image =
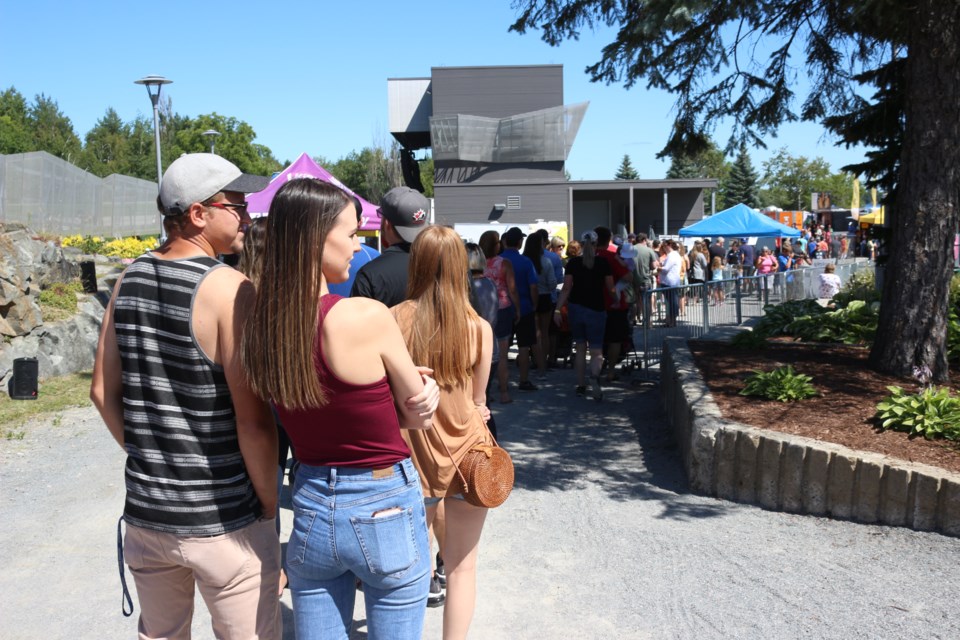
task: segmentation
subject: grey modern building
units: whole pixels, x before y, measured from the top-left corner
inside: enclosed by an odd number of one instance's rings
[[[474,67],[433,67],[430,77],[388,79],[390,132],[405,150],[408,177],[416,175],[410,164],[414,151],[430,148],[435,163],[434,185],[436,222],[443,224],[495,222],[524,225],[543,220],[566,221],[574,234],[599,225],[645,232],[652,227],[659,234],[675,234],[679,228],[702,219],[704,212],[703,190],[717,187],[717,180],[567,181],[564,167],[589,103],[564,104],[562,65]]]

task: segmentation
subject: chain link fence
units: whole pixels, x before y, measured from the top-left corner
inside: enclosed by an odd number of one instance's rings
[[[118,237],[159,233],[160,227],[159,215],[156,207],[157,187],[155,182],[115,174],[102,179],[46,152],[32,152],[22,154],[0,155],[0,222],[19,222],[38,233],[64,236],[76,234],[109,237]]]

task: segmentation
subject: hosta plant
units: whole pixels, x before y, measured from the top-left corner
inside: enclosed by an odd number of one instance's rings
[[[889,386],[891,394],[878,404],[875,418],[881,430],[890,429],[909,433],[911,437],[921,435],[927,439],[945,438],[951,440],[960,440],[960,398],[953,396],[947,387],[928,387],[916,394],[909,394],[897,386]]]
[[[787,365],[768,372],[756,370],[747,378],[745,386],[739,393],[745,396],[757,396],[772,400],[787,402],[797,401],[816,396],[819,394],[811,383],[812,377],[796,373],[791,366]]]
[[[768,343],[765,336],[761,333],[749,330],[743,330],[734,335],[731,341],[731,345],[738,349],[751,350],[760,350],[766,347]]]

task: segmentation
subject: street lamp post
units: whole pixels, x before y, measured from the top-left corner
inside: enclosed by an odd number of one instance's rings
[[[210,153],[213,154],[215,153],[215,139],[222,134],[220,132],[212,129],[207,130],[202,132],[201,136],[202,135],[209,138],[210,142]]]
[[[153,111],[156,155],[158,193],[160,188],[162,180],[162,172],[159,123],[159,102],[161,87],[166,84],[172,83],[172,81],[164,77],[156,75],[149,75],[133,82],[136,84],[145,85],[152,103]],[[161,219],[160,238],[164,238],[164,232]],[[155,93],[151,88],[156,87]]]

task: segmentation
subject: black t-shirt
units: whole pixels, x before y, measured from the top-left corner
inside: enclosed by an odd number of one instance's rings
[[[365,297],[378,300],[388,307],[395,306],[406,299],[410,243],[401,243],[389,247],[382,252],[380,256],[365,264],[357,273],[351,292],[351,297]]]
[[[739,266],[741,263],[742,255],[739,248],[731,248],[726,255],[726,263],[730,265]]]
[[[584,265],[582,257],[578,256],[570,259],[565,266],[565,274],[573,277],[573,287],[570,293],[569,302],[583,306],[596,311],[605,311],[605,306],[604,298],[605,276],[612,276],[611,270],[607,260],[599,256],[595,258],[593,268],[589,269]]]

